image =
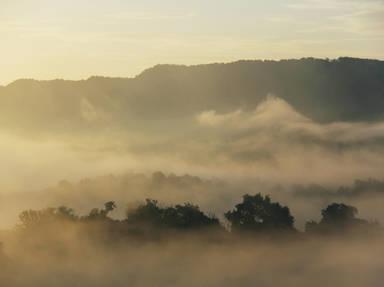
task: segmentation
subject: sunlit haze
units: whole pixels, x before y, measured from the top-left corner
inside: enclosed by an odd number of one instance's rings
[[[0,2],[0,287],[196,287],[281,287],[383,287],[384,276],[384,4],[383,0],[5,0]]]
[[[72,79],[81,79],[96,75],[131,77],[154,65],[161,63],[174,64],[195,64],[215,62],[226,62],[242,59],[273,59],[311,57],[334,58],[347,55],[354,57],[384,59],[384,0],[273,0],[269,1],[251,0],[174,1],[138,0],[123,1],[119,0],[0,0],[0,35],[1,39],[0,56],[0,84],[4,85],[20,78],[51,79],[57,78]]]

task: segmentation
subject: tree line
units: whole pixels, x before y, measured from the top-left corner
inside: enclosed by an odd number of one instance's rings
[[[116,207],[115,202],[111,201],[105,203],[103,208],[94,208],[87,215],[81,216],[77,215],[73,209],[63,206],[56,208],[49,208],[41,210],[27,210],[22,212],[19,217],[20,221],[18,228],[24,231],[40,230],[48,227],[66,223],[84,226],[104,226],[103,231],[118,236],[126,235],[151,237],[169,232],[184,232],[217,231],[229,234],[251,234],[268,235],[295,234],[299,235],[306,234],[312,235],[349,234],[370,234],[381,231],[380,225],[376,222],[371,222],[357,217],[358,211],[356,207],[341,203],[333,203],[322,209],[320,222],[310,221],[306,223],[304,232],[298,231],[294,225],[295,220],[289,208],[277,202],[272,201],[270,197],[259,193],[254,195],[247,194],[243,196],[242,201],[235,205],[233,209],[225,212],[222,220],[212,214],[207,214],[202,211],[199,206],[189,203],[179,204],[166,206],[160,205],[158,201],[149,199],[134,208],[129,208],[124,219],[114,219],[109,215]]]

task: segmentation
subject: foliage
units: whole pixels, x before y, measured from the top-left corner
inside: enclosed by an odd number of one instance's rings
[[[283,230],[293,230],[294,219],[290,212],[289,208],[282,206],[276,202],[272,202],[269,196],[262,196],[260,193],[253,196],[249,195],[244,195],[243,202],[236,205],[234,211],[228,211],[225,215],[226,219],[230,221],[233,230],[239,230],[256,231],[260,232],[264,231]]]
[[[322,217],[321,221],[318,224],[314,221],[307,222],[306,227],[306,232],[311,233],[320,233],[327,234],[331,233],[336,234],[341,234],[347,232],[367,232],[371,233],[379,230],[377,222],[369,222],[363,219],[357,218],[358,210],[356,207],[348,205],[341,203],[332,203],[325,208],[321,211]]]
[[[21,227],[26,228],[30,228],[45,224],[48,224],[56,222],[60,220],[64,220],[73,221],[78,218],[75,214],[73,209],[63,206],[56,208],[49,208],[41,210],[27,210],[22,212],[19,217],[21,223]]]
[[[141,205],[135,209],[127,212],[127,222],[131,224],[145,224],[163,228],[184,229],[191,229],[215,226],[219,226],[219,220],[212,216],[208,216],[201,211],[198,206],[187,203],[180,205],[171,206],[163,208],[159,207],[156,200],[147,199],[145,204]]]
[[[357,208],[347,205],[340,203],[334,203],[329,205],[324,209],[323,209],[321,213],[322,215],[322,222],[325,223],[330,223],[332,224],[337,223],[341,223],[350,222],[354,220],[358,212]]]
[[[109,201],[104,204],[104,209],[100,209],[96,208],[92,209],[89,214],[86,218],[87,219],[95,220],[96,219],[107,219],[107,215],[116,208],[116,205],[114,201]]]
[[[127,210],[126,219],[122,220],[113,219],[109,215],[116,207],[115,201],[110,201],[105,203],[103,208],[93,208],[88,215],[82,217],[75,214],[73,209],[63,206],[56,208],[48,208],[40,210],[27,210],[22,212],[19,217],[21,223],[19,226],[26,231],[50,226],[56,228],[62,226],[65,222],[74,224],[79,226],[81,230],[92,232],[92,230],[104,233],[104,238],[122,238],[127,235],[139,234],[153,238],[161,234],[174,234],[174,232],[191,231],[198,232],[203,229],[214,231],[225,230],[216,216],[205,214],[198,206],[188,203],[165,206],[160,206],[157,200],[146,199],[145,203],[141,204],[134,208]],[[233,210],[227,212],[223,215],[231,223],[231,233],[236,233],[240,231],[248,231],[258,234],[282,234],[294,231],[294,218],[291,214],[289,208],[271,200],[269,196],[264,196],[259,193],[255,195],[244,195],[242,202],[237,204]],[[360,234],[377,232],[382,231],[377,222],[371,222],[355,217],[358,213],[358,208],[341,203],[332,203],[321,211],[322,217],[319,222],[311,221],[307,222],[305,230],[307,234],[351,234],[352,231]]]

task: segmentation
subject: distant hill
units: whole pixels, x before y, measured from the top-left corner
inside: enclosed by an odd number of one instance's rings
[[[71,81],[57,80],[49,81],[19,80],[0,88],[0,129],[75,131],[87,129],[114,128],[122,129],[143,127],[147,128],[170,127],[177,125],[203,111],[212,109],[223,113],[238,109],[251,110],[269,94],[273,94],[285,100],[300,113],[318,122],[349,121],[371,121],[384,118],[384,61],[348,58],[340,58],[335,60],[306,58],[298,60],[266,61],[242,61],[226,64],[216,64],[189,66],[159,65],[145,71],[135,78],[114,78],[94,77],[80,81]]]

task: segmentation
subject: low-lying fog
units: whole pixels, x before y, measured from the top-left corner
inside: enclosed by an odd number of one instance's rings
[[[33,134],[18,132],[0,132],[1,184],[2,188],[27,188],[44,187],[63,179],[71,180],[113,173],[123,173],[130,169],[136,172],[162,170],[166,172],[187,173],[206,177],[255,178],[276,183],[304,183],[333,184],[347,183],[356,178],[380,178],[382,173],[383,156],[384,122],[361,123],[341,123],[319,124],[299,114],[286,102],[270,95],[251,112],[239,109],[225,114],[218,114],[214,110],[202,111],[193,118],[182,119],[178,122],[159,123],[159,129],[151,130],[156,123],[137,122],[137,126],[124,130],[114,128],[113,123],[96,131],[92,129],[74,133],[52,130]]]
[[[202,111],[191,118],[159,124],[158,130],[153,128],[154,123],[137,122],[136,127],[123,131],[114,127],[112,123],[96,132],[91,129],[82,133],[54,130],[48,132],[25,133],[5,131],[0,133],[0,182],[2,202],[0,226],[12,225],[18,212],[26,208],[65,204],[77,207],[82,211],[107,200],[119,200],[122,205],[149,197],[173,201],[178,200],[195,202],[215,212],[222,212],[245,193],[270,193],[279,186],[286,191],[290,191],[292,185],[307,185],[315,184],[328,188],[336,189],[340,186],[351,186],[355,179],[382,178],[384,162],[384,149],[382,145],[384,133],[384,124],[380,122],[331,123],[325,124],[316,123],[300,114],[283,100],[270,95],[252,111],[245,111],[240,108],[231,112],[221,114],[212,110]],[[178,175],[188,174],[215,181],[226,181],[223,186],[202,184],[199,188],[202,192],[190,191],[197,188],[188,185],[166,188],[151,187],[128,180],[120,185],[107,181],[87,186],[82,179],[109,175],[124,176],[131,173],[144,173],[149,176],[157,170]],[[291,203],[298,222],[303,222],[300,218],[318,216],[319,210],[326,202],[316,198],[316,208],[306,199],[298,204],[298,200],[286,199],[292,197],[289,192],[278,195],[287,204]],[[372,212],[382,201],[371,197],[358,202],[362,213],[372,219],[384,218],[380,212]],[[56,186],[61,180],[68,180],[77,187],[58,193]],[[84,185],[75,185],[82,180]],[[92,108],[93,114],[98,112]]]
[[[213,110],[202,111],[193,118],[184,119],[179,124],[148,131],[145,124],[139,123],[133,130],[103,129],[96,133],[71,134],[52,131],[48,134],[36,133],[33,137],[4,131],[0,133],[0,225],[4,246],[1,256],[3,264],[0,278],[2,286],[293,286],[381,286],[383,279],[383,248],[379,238],[352,240],[321,238],[276,243],[247,238],[234,242],[213,242],[195,238],[138,244],[111,244],[107,247],[85,241],[71,233],[63,233],[60,247],[53,252],[43,240],[32,248],[13,235],[20,211],[65,205],[74,208],[78,214],[84,214],[110,200],[116,201],[118,208],[111,213],[112,218],[123,218],[127,207],[151,197],[167,204],[190,202],[199,205],[204,212],[213,213],[224,223],[223,214],[239,202],[244,194],[269,194],[273,199],[289,207],[295,219],[296,228],[303,231],[305,222],[319,219],[323,208],[333,202],[343,202],[357,207],[361,218],[384,223],[383,201],[384,197],[383,166],[384,162],[384,123],[317,123],[298,113],[284,101],[275,97],[269,97],[252,112],[239,109],[226,113],[218,113]]]
[[[148,244],[111,248],[97,248],[86,245],[68,243],[61,254],[44,253],[44,248],[38,253],[28,253],[23,250],[9,251],[8,255],[14,259],[2,268],[0,279],[1,286],[50,286],[93,286],[198,286],[311,286],[317,287],[330,286],[343,286],[358,287],[362,286],[381,287],[383,279],[383,245],[375,240],[344,242],[336,240],[324,242],[320,241],[275,244],[257,241],[238,242],[233,244],[216,244],[199,241],[182,241],[163,244]]]
[[[382,286],[384,260],[381,255],[383,251],[383,233],[379,226],[371,225],[374,229],[367,233],[368,229],[356,230],[350,234],[335,222],[339,229],[336,233],[308,233],[276,229],[276,233],[250,232],[212,228],[180,229],[169,228],[163,225],[153,226],[145,220],[149,214],[139,220],[139,225],[128,225],[136,222],[132,208],[127,220],[112,220],[100,209],[95,212],[99,216],[72,217],[71,213],[65,213],[70,217],[44,217],[44,213],[20,217],[17,228],[0,233],[2,244],[0,248],[0,283],[4,286],[147,286],[313,286]],[[152,179],[152,184],[179,184],[200,184],[199,179],[192,177],[165,177],[157,172]],[[359,183],[347,192],[357,192]],[[62,182],[62,187],[68,187],[68,183]],[[135,211],[137,216],[143,211]]]

